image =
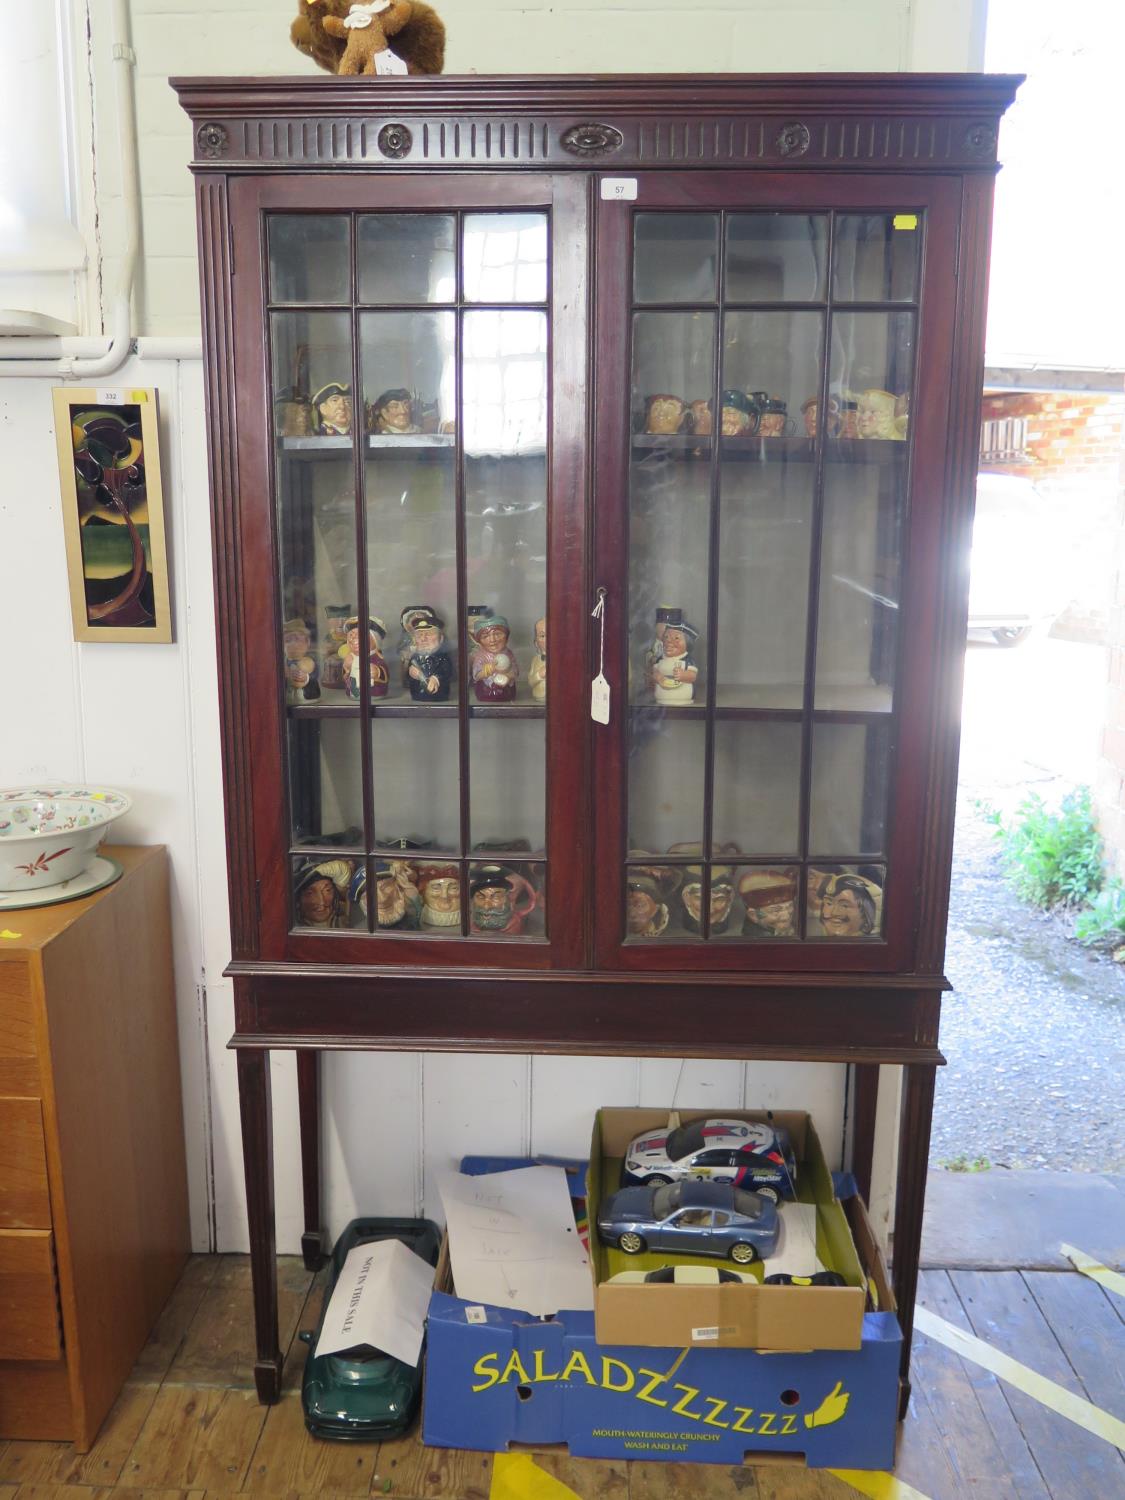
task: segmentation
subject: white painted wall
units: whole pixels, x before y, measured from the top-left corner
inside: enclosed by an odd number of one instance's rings
[[[229,955],[202,381],[199,363],[133,358],[115,381],[159,389],[177,642],[170,646],[76,645],[71,636],[49,380],[0,379],[0,634],[20,664],[0,709],[0,785],[57,776],[99,780],[128,789],[135,805],[119,831],[126,842],[166,843],[172,862],[176,972],[194,1243],[198,1249],[247,1247],[234,1062],[225,1046],[233,1026],[231,985],[220,976]],[[436,1213],[435,1171],[468,1151],[585,1153],[592,1111],[601,1104],[807,1107],[834,1166],[843,1158],[845,1071],[836,1066],[470,1056],[351,1056],[327,1058],[324,1120],[327,1223],[334,1234],[353,1213]],[[954,69],[978,66],[983,0],[728,0],[688,13],[670,0],[574,0],[565,8],[543,0],[445,0],[450,71],[598,71],[677,70]],[[145,238],[136,327],[145,335],[195,335],[199,327],[188,126],[165,80],[174,73],[285,73],[310,67],[288,46],[288,16],[275,0],[132,0]],[[77,214],[91,252],[90,273],[76,301],[93,309],[84,332],[99,332],[100,287],[115,283],[119,228],[112,92],[103,0],[73,0],[75,39],[91,38],[92,53],[74,58],[73,77],[93,84],[89,119],[76,84]],[[273,1062],[279,1246],[296,1250],[301,1226],[293,1059],[283,1053]],[[884,1070],[874,1217],[886,1227],[895,1154],[896,1070]]]

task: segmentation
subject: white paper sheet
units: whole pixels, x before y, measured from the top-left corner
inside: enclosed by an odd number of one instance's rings
[[[787,1273],[791,1275],[809,1276],[825,1268],[816,1256],[816,1205],[794,1202],[784,1202],[779,1208],[781,1232],[775,1253],[763,1261],[764,1274]]]
[[[319,1356],[367,1344],[411,1366],[417,1366],[435,1269],[400,1240],[389,1239],[355,1246],[347,1256],[333,1291],[315,1353]]]
[[[439,1184],[447,1221],[451,1264],[457,1295],[471,1302],[483,1302],[546,1317],[564,1309],[590,1310],[594,1302],[587,1256],[576,1229],[566,1173],[559,1167],[535,1166],[479,1176],[448,1173]]]

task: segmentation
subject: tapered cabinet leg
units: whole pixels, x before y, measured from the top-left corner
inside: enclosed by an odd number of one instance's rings
[[[918,1278],[924,1205],[936,1072],[933,1064],[911,1064],[904,1067],[904,1093],[900,1126],[900,1142],[894,1232],[892,1281],[903,1337],[900,1394],[900,1419],[905,1415],[910,1395],[910,1356]]]
[[[878,1064],[855,1064],[854,1069],[854,1097],[852,1171],[859,1193],[866,1207],[870,1208],[871,1187],[880,1069]]]
[[[306,1268],[314,1272],[323,1264],[324,1250],[321,1226],[320,1135],[320,1053],[313,1049],[299,1049],[296,1053],[304,1215],[304,1231],[302,1237],[302,1252]]]
[[[260,1403],[271,1404],[279,1400],[282,1362],[278,1331],[277,1279],[270,1068],[270,1054],[266,1050],[238,1049],[237,1064],[250,1245],[256,1344],[255,1381]]]

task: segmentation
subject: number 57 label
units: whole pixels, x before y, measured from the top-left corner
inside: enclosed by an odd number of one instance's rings
[[[602,200],[617,201],[636,201],[638,194],[638,183],[635,177],[603,177],[600,181],[600,195]]]

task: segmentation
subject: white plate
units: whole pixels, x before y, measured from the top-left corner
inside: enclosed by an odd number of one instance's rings
[[[50,905],[87,896],[115,882],[123,873],[123,867],[111,858],[100,856],[80,875],[37,892],[23,891],[0,893],[0,911],[24,909]]]

